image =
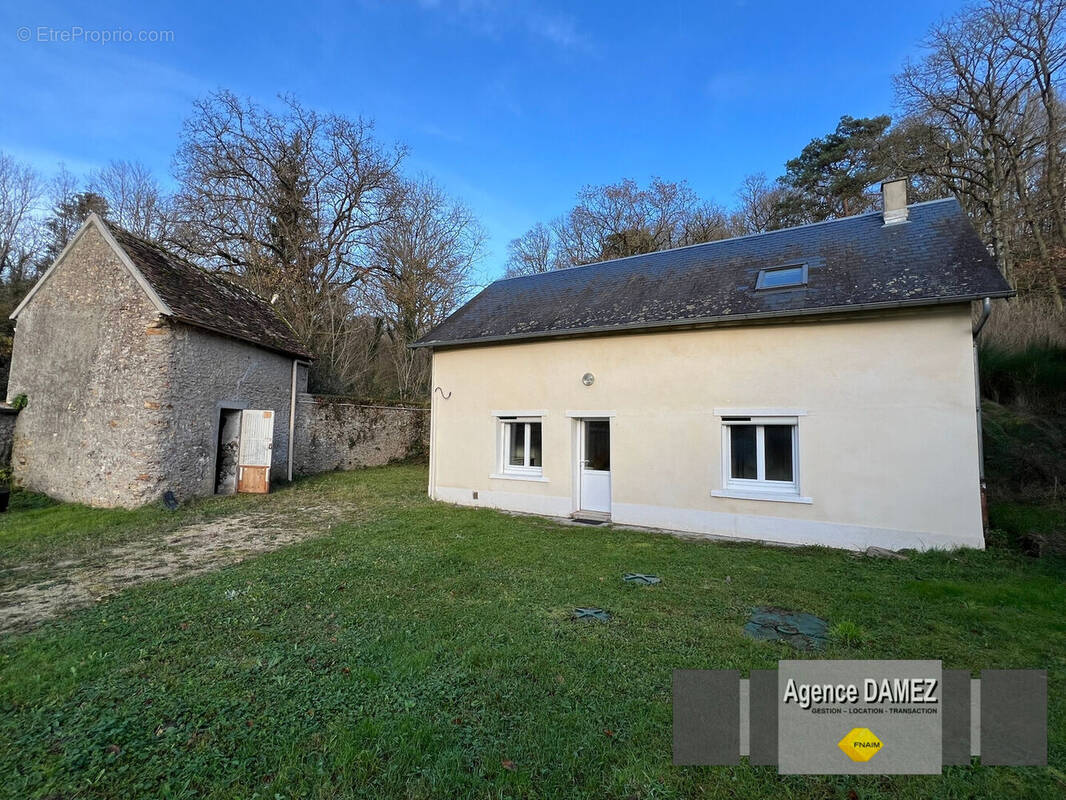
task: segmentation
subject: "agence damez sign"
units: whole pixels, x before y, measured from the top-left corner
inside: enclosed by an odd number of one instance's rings
[[[843,716],[847,711],[851,714],[881,715],[885,713],[908,714],[938,714],[940,679],[935,677],[863,679],[861,685],[856,682],[840,683],[802,683],[791,677],[787,679],[782,699],[783,705],[796,704],[802,709],[813,713]],[[870,728],[857,726],[850,729],[836,744],[853,762],[862,763],[868,762],[881,751],[884,743]]]
[[[778,760],[781,774],[932,774],[941,773],[941,729],[942,674],[940,661],[783,661],[779,663]]]
[[[934,678],[884,678],[879,681],[873,678],[864,678],[861,702],[868,704],[881,703],[906,704],[910,703],[935,705],[938,701],[936,693],[941,680]],[[842,713],[836,706],[849,704],[855,707],[860,701],[860,689],[855,683],[821,684],[798,683],[794,678],[788,678],[783,695],[783,704],[795,703],[805,710],[825,704],[833,704],[821,710],[825,713]],[[936,713],[935,709],[929,708],[925,712]],[[880,713],[880,708],[871,710]]]
[[[1039,669],[982,670],[978,680],[967,670],[944,670],[937,660],[816,661],[782,660],[776,670],[752,670],[745,680],[737,670],[675,670],[673,676],[673,761],[675,765],[737,765],[745,755],[750,765],[776,765],[781,774],[936,774],[949,765],[969,765],[977,755],[982,766],[1047,765],[1047,672]]]

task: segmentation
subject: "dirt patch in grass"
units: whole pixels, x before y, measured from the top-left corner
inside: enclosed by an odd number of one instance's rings
[[[156,580],[172,580],[187,577],[239,562],[258,554],[274,550],[327,531],[332,525],[357,509],[331,504],[256,511],[188,525],[163,535],[102,549],[76,561],[69,559],[49,564],[25,564],[9,571],[6,583],[13,587],[0,592],[0,634],[27,629],[49,619],[104,599],[130,586]],[[18,572],[26,573],[24,582],[19,579]]]

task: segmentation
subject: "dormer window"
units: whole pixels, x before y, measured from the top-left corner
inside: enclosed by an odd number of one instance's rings
[[[755,290],[787,288],[806,285],[808,280],[807,264],[796,264],[761,270],[758,277]]]

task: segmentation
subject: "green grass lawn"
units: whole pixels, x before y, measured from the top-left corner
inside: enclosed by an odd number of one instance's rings
[[[26,634],[0,638],[0,796],[64,798],[195,797],[501,797],[956,798],[1049,797],[1066,795],[1066,568],[1061,561],[1029,559],[1009,551],[930,553],[905,561],[871,560],[836,551],[687,541],[648,533],[572,526],[432,503],[424,497],[425,469],[405,466],[319,476],[262,498],[213,499],[170,514],[157,510],[113,512],[58,505],[18,510],[0,522],[0,555],[5,565],[91,548],[93,535],[127,538],[267,502],[290,514],[308,497],[343,498],[358,508],[346,523],[315,539],[181,583],[149,583]],[[671,671],[675,668],[773,668],[779,658],[805,657],[780,645],[749,640],[740,631],[752,606],[766,604],[808,611],[861,632],[853,645],[833,644],[824,658],[942,658],[945,668],[1048,668],[1050,768],[947,768],[942,777],[785,777],[768,768],[676,768],[671,765]],[[614,616],[607,624],[572,623],[568,612],[585,604],[608,608]],[[665,579],[658,587],[636,587],[620,581],[626,571],[654,572]]]

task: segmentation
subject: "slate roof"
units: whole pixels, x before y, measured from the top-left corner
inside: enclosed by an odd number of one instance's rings
[[[226,279],[222,276],[202,269],[156,244],[140,238],[109,222],[104,222],[110,233],[153,289],[172,311],[171,317],[185,323],[289,355],[310,359],[311,355],[300,343],[288,325],[269,304],[253,292]]]
[[[909,205],[909,221],[886,226],[879,212],[609,261],[536,275],[495,281],[416,343],[415,347],[459,345],[722,322],[958,302],[1013,294],[958,202],[953,198]],[[808,265],[808,285],[796,288],[755,290],[760,270],[800,263]]]

